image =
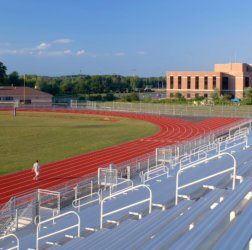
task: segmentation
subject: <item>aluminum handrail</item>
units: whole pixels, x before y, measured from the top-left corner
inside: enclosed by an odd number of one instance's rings
[[[229,132],[229,136],[230,135],[232,130],[236,129],[240,130],[241,129],[241,125],[242,126],[249,124],[249,128],[251,131],[251,126],[252,120],[250,119],[248,120],[247,120],[244,122],[242,122],[233,127],[230,128],[228,132]]]
[[[101,200],[100,220],[100,229],[104,228],[103,227],[103,218],[109,215],[114,214],[127,209],[138,205],[147,202],[149,202],[149,213],[151,213],[152,207],[152,193],[151,189],[147,186],[143,184],[141,184],[136,186],[135,186],[119,192],[112,194],[110,198],[109,196]],[[140,188],[146,188],[149,192],[149,198],[145,199],[123,207],[104,214],[103,212],[104,208],[104,202],[109,199],[120,195],[134,190],[138,190]]]
[[[77,213],[73,211],[69,211],[69,212],[64,213],[53,217],[42,221],[37,224],[37,228],[36,243],[36,250],[39,250],[39,240],[44,239],[49,237],[60,233],[77,227],[77,237],[80,237],[80,217]],[[44,235],[40,237],[39,236],[40,229],[41,225],[42,225],[51,221],[55,221],[55,220],[68,215],[71,214],[76,215],[77,219],[77,224],[70,226],[52,233]]]
[[[203,159],[206,159],[207,158],[207,154],[204,150],[200,150],[198,151],[185,156],[180,159],[179,168],[180,169],[185,168],[187,166],[191,165],[192,162],[191,162],[192,159],[190,158],[194,156],[199,157],[194,161],[193,162],[194,163]],[[189,160],[189,163],[187,164],[181,164],[184,162],[188,162]],[[201,159],[200,156],[202,153],[203,155],[203,156]]]
[[[10,237],[14,237],[16,239],[17,243],[17,245],[13,247],[9,248],[8,249],[8,250],[12,250],[15,249],[19,250],[19,238],[14,234],[7,234],[9,235],[2,236],[1,235],[0,240],[3,240]]]
[[[111,199],[111,195],[114,194],[115,194],[124,190],[127,190],[129,187],[124,188],[115,192],[113,192],[113,189],[116,188],[121,185],[127,182],[129,183],[130,181],[130,187],[131,189],[134,185],[133,181],[129,179],[119,178],[116,180],[123,180],[122,182],[112,185],[109,187],[109,195]]]
[[[178,192],[179,190],[190,186],[212,178],[219,175],[223,174],[229,171],[233,171],[233,175],[232,176],[233,180],[232,185],[232,190],[236,189],[235,188],[236,171],[237,165],[235,157],[231,154],[226,152],[223,152],[208,158],[207,161],[212,160],[220,157],[226,155],[226,156],[230,156],[233,160],[233,167],[227,169],[219,172],[215,174],[211,175],[208,176],[197,180],[184,185],[179,187],[179,176],[182,172],[186,170],[194,167],[203,163],[207,160],[203,160],[191,165],[179,170],[178,171],[176,177],[175,199],[175,205],[179,204],[178,203]]]
[[[100,203],[101,198],[100,191],[96,192],[95,192],[91,194],[78,198],[72,201],[72,206],[80,212],[80,207],[82,207],[93,203],[97,201],[99,201]],[[99,197],[95,199],[82,204],[80,204],[81,200],[85,199],[89,197],[95,196],[96,195]]]
[[[142,181],[144,185],[147,181],[149,181],[155,179],[161,176],[166,174],[168,179],[169,173],[169,168],[167,166],[163,165],[160,166],[154,169],[151,169],[143,174],[143,179]],[[158,173],[156,172],[162,171],[163,169],[163,173],[159,174],[158,174],[155,176],[151,178],[150,175],[153,174]]]
[[[218,143],[218,151],[219,153],[223,151],[227,151],[226,150],[230,149],[239,145],[245,144],[245,148],[248,148],[248,138],[246,134],[240,134],[235,136],[229,137],[225,140]],[[236,141],[241,140],[242,138],[242,141],[233,145],[229,146],[228,145],[228,144],[233,143]],[[223,149],[221,149],[221,147],[224,143],[225,148]]]

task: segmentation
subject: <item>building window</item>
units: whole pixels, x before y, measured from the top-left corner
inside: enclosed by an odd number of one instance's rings
[[[187,93],[187,98],[190,98],[191,97],[190,93]]]
[[[227,90],[229,89],[229,81],[228,77],[223,77],[222,80],[222,89]]]
[[[10,96],[5,96],[7,97],[3,97],[3,100],[7,101],[11,101],[15,99],[14,98]]]
[[[208,89],[208,77],[205,76],[204,79],[204,89]]]
[[[195,93],[195,98],[199,98],[199,93]]]
[[[173,89],[174,87],[174,77],[172,76],[170,76],[170,89]]]
[[[182,77],[180,76],[178,76],[178,89],[181,89],[182,83]]]
[[[249,81],[249,77],[245,77],[245,87],[249,87],[250,85]]]
[[[170,96],[171,98],[175,96],[174,95],[173,93],[170,93]]]
[[[189,75],[187,78],[187,89],[190,89],[191,87],[191,77]]]
[[[204,98],[208,98],[208,94],[204,94]]]
[[[199,89],[199,77],[197,77],[199,76],[195,77],[195,89]]]
[[[213,89],[216,89],[217,84],[216,83],[216,77],[214,75],[213,80]]]

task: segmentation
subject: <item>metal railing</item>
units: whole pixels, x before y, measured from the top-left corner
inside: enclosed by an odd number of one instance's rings
[[[197,151],[188,155],[186,155],[180,159],[179,165],[179,169],[182,169],[186,167],[187,166],[191,165],[192,163],[196,163],[198,161],[205,160],[207,158],[207,154],[204,150],[201,150]]]
[[[232,176],[233,180],[232,185],[232,190],[236,189],[235,188],[236,170],[236,168],[237,166],[235,157],[231,154],[226,152],[224,152],[216,155],[212,156],[207,159],[207,161],[215,159],[225,155],[231,157],[233,161],[233,167],[220,171],[216,173],[189,183],[181,186],[179,186],[179,178],[180,174],[184,172],[184,171],[206,162],[206,160],[199,161],[188,166],[182,169],[178,170],[176,177],[175,200],[175,205],[179,204],[178,203],[178,199],[179,195],[178,192],[179,190],[196,184],[209,179],[213,178],[217,176],[228,172],[233,171],[233,175]]]
[[[141,179],[143,184],[145,184],[147,182],[160,177],[164,175],[166,175],[168,179],[169,175],[169,168],[163,164],[160,164],[156,166],[152,168],[151,168],[144,173],[142,172],[140,173],[140,177]],[[153,175],[155,176],[152,176]]]
[[[16,246],[14,246],[7,249],[10,250],[15,250],[13,249],[19,250],[19,241],[18,237],[14,234],[8,234],[4,236],[0,236],[0,240],[5,240],[5,239],[10,237],[14,237],[16,241]],[[1,247],[0,249],[2,249]]]
[[[198,117],[223,117],[252,118],[252,106],[239,106],[241,107],[233,106],[194,106],[190,104],[159,104],[139,102],[135,103],[115,102],[87,102],[75,101],[74,105],[70,108],[79,109],[87,109],[98,110],[115,111],[126,112],[141,113],[158,115],[181,116],[179,117],[188,116],[195,117],[195,119]]]
[[[219,142],[218,145],[218,152],[222,152],[237,146],[240,145],[244,145],[245,148],[248,148],[248,136],[245,134],[240,134],[238,135],[230,136],[228,137],[224,140]]]
[[[114,194],[118,192],[121,192],[128,189],[129,188],[133,188],[134,184],[132,180],[131,179],[117,178],[117,181],[121,181],[122,182],[117,182],[117,184],[111,185],[109,188],[109,195],[110,199],[113,193]],[[117,190],[117,188],[125,184],[126,184],[127,182],[128,186],[123,188],[119,190]],[[103,192],[102,195],[103,197]],[[102,193],[102,190],[101,191]],[[117,191],[114,191],[115,190]]]
[[[103,218],[108,216],[119,212],[138,205],[148,202],[149,204],[149,213],[151,213],[152,207],[152,193],[151,189],[147,186],[142,184],[135,186],[113,194],[111,194],[111,197],[106,197],[101,200],[100,220],[100,229],[104,228],[103,227]],[[115,210],[109,211],[111,212],[104,213],[104,203],[108,200],[112,198],[126,193],[131,191],[138,190],[140,189],[138,188],[144,188],[148,190],[149,192],[149,197],[147,198],[131,204],[120,208]]]
[[[99,202],[100,204],[101,198],[100,190],[97,192],[95,192],[90,194],[76,199],[72,201],[72,206],[80,212],[80,208],[87,205],[97,202]],[[81,203],[82,199],[83,200],[90,198],[92,199],[84,203]],[[93,199],[94,196],[98,196],[98,198],[95,198]]]
[[[44,220],[38,223],[37,227],[36,244],[36,250],[39,250],[39,241],[46,238],[50,237],[54,235],[59,234],[68,230],[75,228],[77,228],[77,237],[80,237],[80,219],[79,215],[75,212],[74,211],[70,211],[53,217],[46,220]],[[60,218],[65,217],[72,214],[76,216],[77,218],[77,223],[71,226],[66,227],[60,230],[56,231],[52,233],[46,234],[42,236],[39,236],[40,230],[41,225],[48,223],[52,221],[54,221]]]

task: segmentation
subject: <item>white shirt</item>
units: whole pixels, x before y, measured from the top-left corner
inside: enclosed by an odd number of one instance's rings
[[[38,162],[35,162],[33,165],[33,170],[38,173],[40,168],[40,166]]]

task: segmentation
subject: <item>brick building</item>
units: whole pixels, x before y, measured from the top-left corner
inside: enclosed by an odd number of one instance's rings
[[[235,97],[240,98],[244,98],[244,89],[248,87],[252,87],[252,64],[240,63],[232,63],[228,64],[214,64],[214,72],[166,72],[167,88],[167,97],[174,97],[175,94],[179,92],[186,98],[195,98],[200,96],[209,97],[211,92],[215,89],[218,89],[221,95],[228,94],[233,98]]]
[[[24,87],[0,86],[0,99],[1,103],[7,102],[11,102],[15,101],[22,104],[22,103],[38,105],[51,105],[52,103],[52,95],[33,88],[28,87]]]

